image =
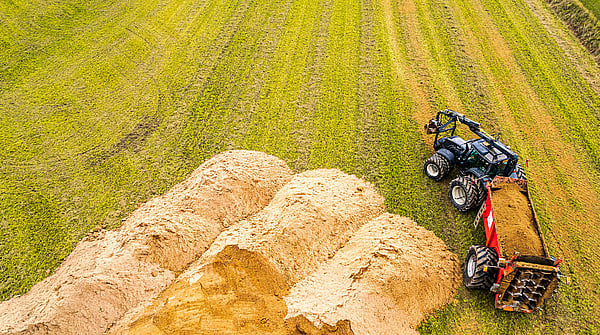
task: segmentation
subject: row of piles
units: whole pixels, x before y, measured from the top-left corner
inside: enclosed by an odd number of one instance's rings
[[[92,234],[82,241],[54,274],[34,286],[29,293],[0,304],[0,334],[363,334],[403,334],[413,332],[424,316],[448,302],[459,284],[458,260],[436,236],[408,219],[385,213],[383,199],[369,183],[336,170],[314,170],[295,175],[283,161],[263,153],[247,151],[229,151],[213,157],[165,194],[149,201],[132,213],[119,230]]]

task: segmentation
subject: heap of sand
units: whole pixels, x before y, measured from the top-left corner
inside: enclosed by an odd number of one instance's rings
[[[300,316],[309,320],[317,327],[336,325],[342,320],[349,321],[354,334],[416,334],[415,329],[425,316],[449,302],[460,283],[458,259],[455,254],[449,251],[444,243],[431,232],[417,225],[410,219],[387,213],[361,227],[349,242],[331,259],[322,265],[317,271],[294,286],[285,300],[288,307],[288,319],[292,320]]]
[[[260,212],[222,232],[207,252],[158,297],[132,310],[112,328],[109,334],[183,334],[187,333],[250,334],[396,334],[415,333],[414,329],[427,314],[444,305],[452,298],[460,280],[457,257],[435,235],[406,218],[383,213],[383,200],[369,184],[335,170],[314,170],[297,175],[275,195],[271,203]]]
[[[317,269],[320,264],[340,249],[360,226],[383,213],[384,209],[383,200],[371,184],[336,170],[315,170],[298,174],[278,192],[268,206],[255,215],[231,227],[220,235],[203,256],[178,278],[173,286],[165,291],[156,299],[131,311],[111,330],[110,334],[170,334],[193,333],[247,334],[285,333],[284,317],[287,311],[283,297],[294,283]]]
[[[292,172],[284,162],[277,158],[259,152],[243,151],[230,151],[218,155],[207,161],[194,171],[191,176],[163,195],[150,200],[131,214],[120,229],[94,235],[82,240],[54,274],[34,286],[28,294],[0,303],[0,334],[101,334],[129,309],[143,301],[156,296],[173,282],[178,272],[184,270],[188,264],[202,254],[224,228],[239,220],[255,213],[268,204],[277,190],[290,180]]]
[[[203,164],[187,179],[162,196],[152,199],[129,216],[120,229],[91,235],[81,242],[54,274],[38,284],[26,295],[0,304],[0,334],[345,334],[403,334],[412,331],[427,314],[449,302],[460,279],[457,259],[438,238],[408,219],[384,213],[384,200],[370,183],[337,170],[307,171],[294,176],[283,161],[262,153],[246,151],[231,151],[216,156]]]

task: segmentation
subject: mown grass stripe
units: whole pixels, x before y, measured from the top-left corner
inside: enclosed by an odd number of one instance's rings
[[[359,51],[360,57],[359,67],[358,94],[358,106],[359,114],[357,118],[357,140],[355,152],[355,164],[357,174],[369,180],[373,180],[379,174],[378,167],[375,163],[379,160],[380,153],[378,126],[378,111],[381,103],[378,95],[381,90],[382,72],[381,64],[378,58],[378,43],[375,36],[377,25],[373,11],[373,3],[369,0],[363,0],[361,4],[360,37],[360,47]]]
[[[410,63],[410,55],[414,55],[411,46],[414,31],[407,24],[412,13],[411,4],[402,3],[397,6],[386,0],[374,3],[378,27],[377,32],[378,49],[386,51],[378,57],[378,62],[381,66],[382,79],[380,83],[383,91],[379,94],[378,127],[380,131],[380,150],[379,173],[376,182],[386,197],[386,202],[389,211],[411,217],[421,225],[433,231],[449,245],[453,251],[460,247],[463,235],[470,237],[469,226],[457,220],[444,203],[446,187],[430,180],[422,174],[422,163],[430,154],[420,131],[421,125],[414,122],[422,118],[424,100],[415,82],[417,76],[414,69],[423,69],[422,62]],[[404,9],[408,10],[411,14],[406,15]]]
[[[322,80],[321,76],[327,55],[327,46],[329,39],[328,31],[331,17],[332,1],[328,0],[321,0],[319,6],[316,19],[313,25],[310,41],[314,41],[309,46],[308,52],[303,72],[301,76],[304,80],[297,97],[296,104],[296,111],[293,123],[291,127],[290,136],[294,139],[293,159],[292,163],[294,171],[302,171],[308,169],[309,165],[310,151],[312,146],[314,129],[314,114],[318,106],[322,88]]]
[[[282,17],[282,26],[278,35],[278,41],[271,53],[270,60],[264,63],[260,89],[253,95],[253,99],[248,101],[246,115],[244,137],[237,143],[240,147],[264,151],[276,155],[290,161],[294,159],[293,139],[290,135],[295,114],[296,100],[302,85],[302,79],[301,75],[304,70],[304,62],[309,51],[309,42],[312,28],[318,7],[318,3],[301,2],[286,2],[285,6],[289,13]]]
[[[358,86],[358,70],[359,56],[358,51],[354,46],[358,45],[360,38],[359,26],[360,18],[360,5],[354,1],[338,0],[333,2],[331,21],[329,25],[329,42],[327,46],[328,57],[323,69],[321,97],[318,109],[314,114],[314,144],[310,155],[311,167],[336,167],[348,172],[354,170],[354,147],[356,132],[356,119],[358,104],[357,98]]]

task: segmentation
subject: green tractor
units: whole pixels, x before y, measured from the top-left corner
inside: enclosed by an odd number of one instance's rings
[[[518,179],[526,179],[523,168],[518,164],[518,156],[500,141],[480,128],[480,124],[454,111],[446,109],[438,112],[435,119],[430,120],[425,129],[428,134],[435,134],[434,148],[436,152],[428,159],[424,163],[423,169],[425,174],[433,180],[438,181],[447,176],[456,165],[460,175],[450,182],[449,197],[453,205],[460,211],[467,211],[478,206],[485,200],[487,193],[486,183],[490,182],[496,175]],[[458,123],[465,124],[478,138],[467,140],[454,135]]]

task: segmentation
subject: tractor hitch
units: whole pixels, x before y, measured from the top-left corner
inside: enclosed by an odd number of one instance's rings
[[[431,119],[428,124],[425,125],[425,129],[427,134],[433,134],[438,133],[441,126],[442,125],[441,122],[435,119]]]

